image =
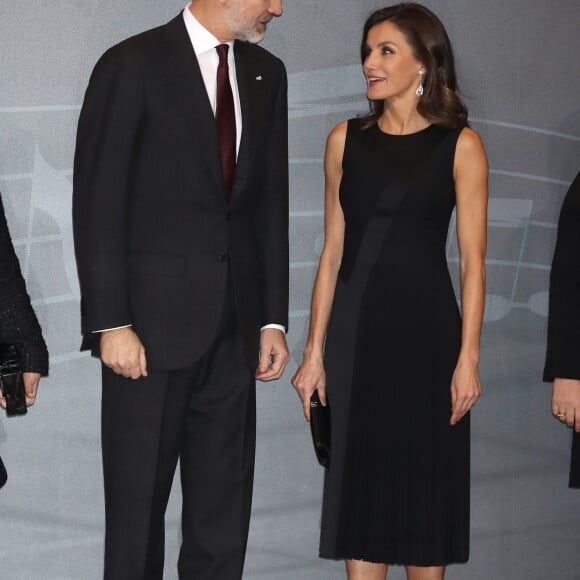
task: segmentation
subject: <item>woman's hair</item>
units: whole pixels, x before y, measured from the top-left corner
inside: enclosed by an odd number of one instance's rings
[[[457,94],[457,84],[452,47],[444,26],[435,14],[421,4],[405,2],[378,10],[372,13],[365,23],[361,45],[361,60],[363,64],[367,56],[367,38],[371,28],[386,21],[392,22],[404,35],[411,48],[416,59],[422,63],[425,69],[424,81],[424,93],[419,99],[417,106],[418,112],[431,123],[448,127],[462,127],[467,125],[467,109]],[[371,110],[363,126],[369,127],[375,124],[384,111],[384,100],[373,101],[370,104]]]

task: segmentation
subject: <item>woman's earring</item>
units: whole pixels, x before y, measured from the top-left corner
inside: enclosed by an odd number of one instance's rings
[[[423,77],[424,73],[422,69],[419,72],[420,81],[419,79],[419,84],[416,90],[416,94],[419,98],[420,97],[424,94]]]

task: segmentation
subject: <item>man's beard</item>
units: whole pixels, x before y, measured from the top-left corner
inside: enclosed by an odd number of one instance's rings
[[[224,14],[226,22],[238,40],[241,40],[256,44],[262,41],[265,35],[265,31],[258,31],[257,26],[260,21],[251,19],[240,9],[235,9],[235,8]]]

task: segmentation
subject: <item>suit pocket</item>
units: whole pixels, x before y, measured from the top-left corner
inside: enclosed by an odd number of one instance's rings
[[[129,266],[132,273],[162,276],[169,277],[178,277],[184,275],[186,260],[183,256],[166,254],[132,253],[129,259]]]

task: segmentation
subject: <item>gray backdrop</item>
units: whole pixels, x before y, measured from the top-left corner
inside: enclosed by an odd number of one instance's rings
[[[490,158],[490,234],[488,260],[488,295],[481,364],[484,395],[473,413],[472,556],[467,566],[450,568],[449,579],[580,579],[580,492],[566,489],[571,435],[550,417],[550,389],[540,381],[543,360],[549,266],[555,238],[555,224],[565,190],[580,166],[580,77],[578,69],[580,10],[579,0],[485,0],[441,0],[427,2],[444,21],[454,44],[463,93],[470,108],[472,126],[482,135]],[[99,437],[100,392],[98,363],[79,353],[78,293],[71,235],[71,173],[76,122],[91,67],[108,46],[134,33],[167,21],[183,7],[182,0],[151,1],[1,0],[0,7],[0,185],[14,241],[51,353],[51,377],[42,382],[38,403],[24,419],[0,420],[0,452],[8,466],[11,481],[0,494],[0,575],[7,580],[95,580],[101,577],[103,514]],[[258,441],[255,498],[245,578],[276,580],[336,579],[342,577],[342,564],[317,560],[322,471],[315,462],[298,400],[289,382],[301,353],[307,330],[310,293],[322,239],[323,177],[321,161],[327,132],[341,120],[367,110],[357,51],[362,23],[370,11],[383,5],[375,0],[287,0],[284,17],[271,25],[265,45],[285,60],[289,72],[291,192],[291,324],[288,340],[294,357],[282,381],[258,386]],[[175,489],[168,511],[166,578],[174,579],[179,537],[179,490]],[[457,268],[457,252],[453,234],[447,250],[454,276]],[[403,578],[402,569],[393,569],[392,578]]]

